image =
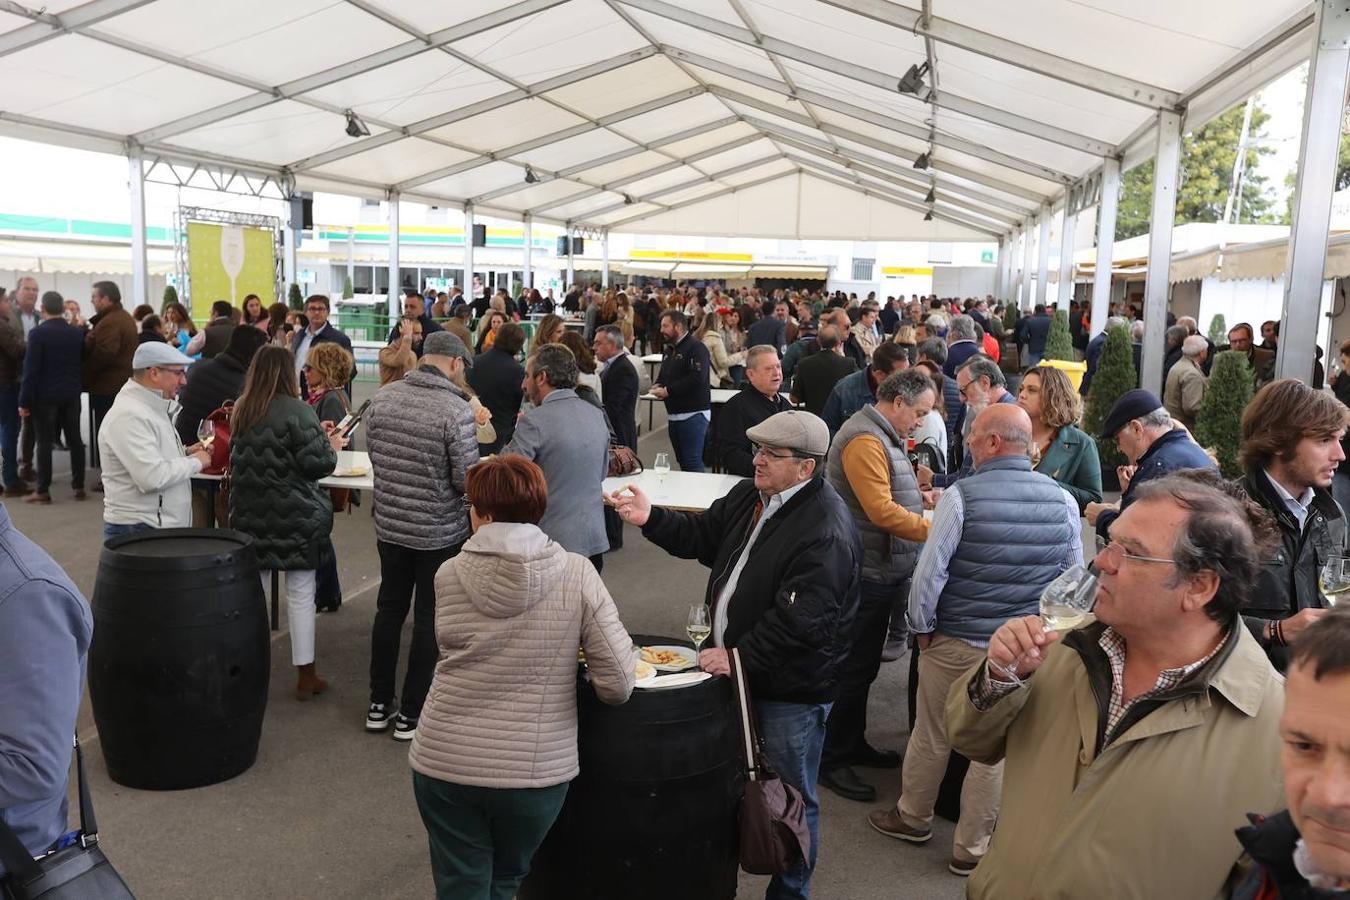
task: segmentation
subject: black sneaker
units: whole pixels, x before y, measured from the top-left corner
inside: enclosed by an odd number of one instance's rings
[[[400,712],[394,719],[394,727],[393,736],[395,740],[402,741],[412,741],[417,727],[417,720],[409,718]]]
[[[394,701],[371,703],[369,707],[365,727],[367,731],[381,732],[386,730],[395,717],[398,707]]]

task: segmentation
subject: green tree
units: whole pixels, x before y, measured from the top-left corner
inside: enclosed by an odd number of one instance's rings
[[[170,303],[174,303],[179,302],[179,296],[174,285],[166,285],[163,295],[161,309],[161,315]]]
[[[1244,472],[1238,460],[1238,452],[1242,441],[1241,428],[1242,415],[1254,393],[1254,374],[1243,351],[1223,351],[1216,356],[1196,425],[1195,436],[1200,445],[1213,452],[1218,460],[1221,473],[1226,479],[1239,478]]]
[[[299,285],[295,283],[291,283],[289,288],[288,297],[288,305],[293,310],[302,310],[304,306],[304,299],[303,294]]]
[[[1208,337],[1216,346],[1227,342],[1227,330],[1226,321],[1224,315],[1220,313],[1215,315],[1211,320],[1208,331]]]
[[[342,299],[352,299],[354,295],[353,283],[351,277],[345,277],[342,292]]]
[[[1114,439],[1104,441],[1100,436],[1105,418],[1120,396],[1136,387],[1137,378],[1128,326],[1119,325],[1108,330],[1096,370],[1093,376],[1087,398],[1084,420],[1084,430],[1096,439],[1103,471],[1111,471],[1125,462],[1117,447]]]
[[[1245,100],[1206,125],[1183,137],[1175,217],[1175,223],[1221,221],[1231,187],[1245,107]],[[1266,178],[1257,171],[1258,159],[1273,152],[1272,148],[1258,143],[1269,115],[1256,103],[1251,119],[1242,185],[1239,221],[1268,224],[1277,222],[1276,201],[1272,196]],[[1155,161],[1151,160],[1123,174],[1116,230],[1117,241],[1149,232]],[[1343,141],[1343,160],[1350,164]],[[1349,164],[1345,172],[1350,179]]]
[[[1054,311],[1042,359],[1075,362],[1076,358],[1073,350],[1067,311],[1060,309]]]
[[[1003,315],[1003,323],[1006,333],[1011,334],[1017,323],[1020,316],[1020,312],[1015,302],[1010,300],[1005,307]]]

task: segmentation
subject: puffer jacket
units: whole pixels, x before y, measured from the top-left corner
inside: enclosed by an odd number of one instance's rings
[[[261,419],[247,433],[231,433],[230,527],[253,536],[260,569],[309,570],[318,569],[328,546],[333,514],[328,492],[317,485],[317,480],[333,473],[338,459],[313,409],[304,401],[293,397],[275,396]]]
[[[434,550],[462,543],[470,536],[467,506],[463,501],[466,470],[479,460],[474,414],[463,392],[438,369],[425,365],[377,391],[364,417],[375,486],[375,529],[378,540],[417,550]]]
[[[593,688],[602,702],[625,703],[633,688],[637,661],[630,638],[598,573],[586,558],[566,551],[533,524],[487,523],[466,542],[460,554],[444,563],[436,575],[436,631],[440,657],[410,751],[411,768],[426,776],[457,784],[493,788],[540,788],[566,782],[578,774],[576,691],[577,647],[584,649]]]

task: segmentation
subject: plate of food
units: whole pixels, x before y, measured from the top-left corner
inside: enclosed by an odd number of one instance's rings
[[[683,687],[700,683],[712,677],[710,673],[703,671],[687,671],[681,673],[657,676],[644,683],[639,683],[635,686],[649,689],[666,689]]]
[[[332,473],[333,477],[348,478],[352,478],[364,476],[368,472],[368,468],[361,466],[346,467],[348,468],[337,469]]]
[[[651,664],[639,659],[636,664],[636,673],[635,687],[650,687],[652,683],[657,679],[658,673],[655,667]]]
[[[655,667],[659,672],[677,672],[697,666],[698,662],[695,653],[692,648],[675,645],[653,645],[639,647],[639,655],[641,660]]]

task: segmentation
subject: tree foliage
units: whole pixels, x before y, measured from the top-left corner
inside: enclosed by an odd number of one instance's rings
[[[1128,326],[1118,325],[1108,330],[1096,371],[1093,376],[1088,394],[1084,419],[1084,428],[1097,442],[1102,467],[1111,469],[1125,462],[1113,439],[1104,441],[1100,436],[1105,418],[1120,396],[1136,387],[1137,378]]]
[[[1006,332],[1010,334],[1016,326],[1020,316],[1020,312],[1015,302],[1010,300],[1004,309],[1003,318],[1003,324]]]
[[[342,292],[342,299],[352,299],[354,296],[354,291],[352,279],[349,277],[345,277]]]
[[[1073,350],[1067,310],[1054,310],[1042,358],[1047,360],[1076,361],[1076,356]]]
[[[170,303],[174,303],[179,302],[179,296],[174,285],[166,285],[163,295],[161,307],[161,314],[168,307]]]
[[[1231,188],[1245,105],[1239,104],[1201,128],[1183,137],[1175,218],[1175,223],[1221,221]],[[1247,146],[1238,221],[1262,224],[1275,223],[1279,216],[1265,176],[1256,171],[1259,158],[1274,152],[1269,146],[1251,143],[1262,137],[1262,129],[1270,117],[1257,103],[1253,109]],[[1117,241],[1149,232],[1155,161],[1150,160],[1123,174],[1116,230]],[[1350,180],[1350,158],[1342,142],[1342,156],[1346,177]]]
[[[304,299],[303,294],[299,285],[291,282],[288,293],[288,305],[293,310],[299,311],[303,309],[304,305]]]
[[[1227,329],[1225,317],[1222,313],[1213,315],[1208,330],[1208,338],[1217,346],[1227,342]]]
[[[1224,477],[1231,479],[1241,477],[1243,470],[1237,458],[1242,439],[1241,430],[1241,416],[1254,395],[1254,376],[1245,353],[1241,351],[1223,351],[1216,356],[1196,425],[1195,436],[1200,445],[1214,452]]]

